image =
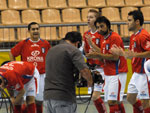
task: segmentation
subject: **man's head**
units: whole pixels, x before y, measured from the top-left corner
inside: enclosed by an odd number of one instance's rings
[[[82,38],[81,33],[80,33],[76,31],[71,31],[73,32],[68,32],[65,37],[64,40],[67,40],[74,44],[75,46],[79,48],[82,44]]]
[[[144,18],[142,12],[138,10],[133,10],[135,11],[132,11],[128,13],[128,18],[127,16],[128,20],[128,27],[129,31],[135,31],[137,28],[142,26],[144,21]]]
[[[94,9],[90,9],[88,12],[87,19],[89,27],[95,26],[94,25],[94,23],[99,16],[101,16],[100,12],[98,12],[98,11]]]
[[[98,31],[98,33],[104,36],[108,34],[111,29],[111,25],[109,20],[104,16],[100,16],[102,17],[98,17],[94,23],[94,24],[96,27]]]
[[[40,35],[40,28],[39,24],[35,22],[31,22],[28,26],[28,31],[30,34],[30,36],[31,40],[36,41],[39,39]]]

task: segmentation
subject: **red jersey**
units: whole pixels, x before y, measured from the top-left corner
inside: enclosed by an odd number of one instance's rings
[[[138,32],[132,35],[131,34],[130,41],[130,45],[129,49],[135,52],[141,53],[140,52],[150,51],[150,36],[148,32],[144,29],[140,29]],[[144,70],[144,63],[146,60],[146,58],[142,58],[134,57],[136,58],[132,58],[132,68],[133,72],[141,73],[145,73]]]
[[[126,72],[128,71],[127,67],[127,63],[126,59],[122,56],[120,56],[118,61],[106,60],[104,58],[104,65],[103,67],[105,75],[116,75],[120,73]],[[107,37],[102,36],[100,44],[101,46],[101,53],[106,54],[112,54],[109,51],[113,45],[118,45],[116,46],[123,48],[124,50],[124,45],[122,40],[120,36],[116,33],[115,32],[111,32]]]
[[[33,76],[35,67],[32,63],[25,62],[19,61],[14,61],[10,62],[0,67],[0,73],[3,77],[7,79],[8,82],[7,87],[9,89],[14,89],[19,90],[23,89],[24,85],[25,84],[30,81]]]
[[[86,40],[85,35],[88,35],[86,34],[91,35],[92,40],[100,49],[100,35],[97,31],[94,33],[90,32],[92,31],[90,30],[86,32],[85,32],[83,36],[84,44],[84,49],[85,53],[89,53],[91,48],[92,48],[88,43],[87,38]],[[102,62],[96,59],[97,60],[89,59],[86,61],[90,64],[97,64],[97,65],[101,66],[104,64]]]
[[[21,60],[23,61],[32,62],[37,68],[40,74],[46,73],[45,72],[45,61],[46,55],[50,47],[50,45],[48,41],[40,39],[39,41],[35,42],[31,41],[29,38],[20,42],[15,46],[11,49],[11,52],[14,57],[16,57],[20,55],[21,55]]]

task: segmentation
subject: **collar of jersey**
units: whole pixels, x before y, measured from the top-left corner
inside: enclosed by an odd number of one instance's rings
[[[97,31],[97,30],[94,32],[93,33],[91,29],[90,32],[91,34],[95,34]]]
[[[108,35],[104,36],[104,39],[107,39],[110,35],[111,37],[112,32],[112,30]]]
[[[32,41],[34,40],[28,39],[32,42],[35,43],[40,41],[40,37],[37,41]]]
[[[135,33],[134,34],[134,35],[138,35],[142,30],[144,28],[142,28]]]

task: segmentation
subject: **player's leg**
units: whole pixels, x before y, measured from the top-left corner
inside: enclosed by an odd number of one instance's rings
[[[40,76],[39,85],[39,92],[36,97],[36,105],[37,113],[43,113],[43,98],[44,88],[44,84],[45,74],[41,74]]]
[[[137,87],[139,91],[139,94],[142,105],[144,109],[144,112],[146,113],[150,113],[150,106],[149,102],[150,98],[149,97],[150,93],[149,92],[149,88],[150,84],[149,84],[147,75],[145,74],[139,74],[139,81],[137,83]]]
[[[121,112],[121,113],[125,113],[125,109],[123,103],[123,97],[126,83],[127,73],[121,73],[119,74],[118,74],[121,85],[120,97],[119,108]]]
[[[102,98],[101,99],[101,94],[104,84],[99,84],[95,83],[94,86],[94,91],[92,97],[92,99],[98,112],[101,113],[107,113],[106,107],[104,102]],[[103,69],[99,68],[95,70],[97,70],[103,77],[104,75]]]
[[[132,77],[128,86],[127,100],[133,107],[133,109],[134,113],[143,113],[143,107],[140,100],[137,99],[138,91],[136,83],[138,80],[138,74],[137,73],[133,73]]]
[[[24,86],[26,90],[26,99],[27,109],[28,113],[36,113],[35,97],[36,95],[36,87],[34,77],[28,82],[28,83],[24,85]]]
[[[119,105],[120,93],[121,85],[119,79],[119,77],[117,76],[106,76],[107,81],[106,79],[107,94],[106,95],[108,100],[108,104],[110,109],[110,113],[116,113],[114,112],[119,113],[120,111],[119,107],[118,103]],[[105,89],[104,90],[105,92]]]
[[[23,97],[19,102],[15,103],[13,111],[13,113],[22,113],[21,105],[23,100]],[[16,92],[16,94],[17,94],[17,93]]]

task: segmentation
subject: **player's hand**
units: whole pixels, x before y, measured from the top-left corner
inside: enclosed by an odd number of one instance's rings
[[[90,34],[86,34],[85,37],[88,42],[89,45],[92,45],[93,41],[92,43],[92,38]]]
[[[113,45],[111,49],[108,51],[114,55],[123,56],[124,56],[124,50],[120,47],[116,46],[118,45]]]
[[[125,58],[132,59],[134,56],[135,58],[135,55],[136,53],[130,50],[129,50],[125,52]]]

